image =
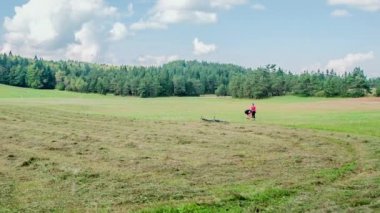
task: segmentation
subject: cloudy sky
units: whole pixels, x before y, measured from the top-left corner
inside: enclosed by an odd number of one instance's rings
[[[356,66],[362,67],[369,76],[380,76],[380,0],[215,0],[0,0],[0,51],[31,57],[37,55],[46,59],[70,59],[100,63],[139,65],[157,65],[179,59],[190,60],[194,59],[225,63],[233,63],[247,67],[254,67],[270,64],[276,64],[288,70],[299,72],[306,69],[333,69],[340,73],[351,70]]]

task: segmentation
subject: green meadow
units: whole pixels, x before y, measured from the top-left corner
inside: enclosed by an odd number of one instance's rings
[[[372,97],[354,99],[336,98],[305,98],[290,96],[256,100],[209,96],[195,97],[140,98],[66,92],[54,90],[37,90],[0,85],[0,212],[217,212],[375,212],[380,210],[380,99]],[[243,112],[253,101],[257,106],[257,121],[247,120]],[[201,117],[222,120],[229,123],[202,122]]]
[[[236,123],[248,123],[242,113],[254,101],[258,108],[258,118],[256,123],[281,125],[291,127],[317,129],[376,136],[380,136],[380,131],[378,131],[380,116],[379,98],[350,99],[338,98],[309,98],[290,96],[259,100],[220,98],[214,96],[190,97],[149,98],[145,99],[133,97],[121,97],[65,92],[54,90],[38,90],[12,87],[1,85],[0,90],[0,96],[2,105],[27,105],[33,107],[41,107],[63,111],[90,114],[94,114],[130,118],[128,119],[148,120],[199,121],[201,117],[214,118]]]

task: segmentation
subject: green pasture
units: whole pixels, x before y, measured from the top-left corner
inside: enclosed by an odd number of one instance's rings
[[[259,100],[237,99],[211,96],[191,97],[140,98],[107,96],[50,90],[36,90],[0,85],[0,212],[199,212],[378,212],[380,208],[380,118],[380,99],[371,97],[356,99],[333,98],[305,98],[290,96]],[[247,120],[243,112],[253,101],[258,106],[257,121]],[[229,123],[211,123],[200,121],[201,117],[224,120]]]
[[[254,101],[258,110],[256,123],[271,124],[292,127],[334,131],[352,134],[360,134],[376,136],[380,136],[379,126],[380,116],[380,99],[373,98],[362,102],[358,99],[329,98],[308,98],[291,96],[270,98],[261,100],[237,99],[226,97],[205,96],[201,97],[170,97],[145,99],[133,97],[120,97],[78,93],[53,90],[37,90],[0,85],[0,104],[36,106],[63,111],[90,114],[108,115],[133,119],[146,120],[198,121],[202,117],[212,119],[214,118],[236,123],[254,122],[245,118],[243,112]]]

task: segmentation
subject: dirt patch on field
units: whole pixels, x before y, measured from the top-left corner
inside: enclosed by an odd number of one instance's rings
[[[365,111],[380,110],[380,98],[374,97],[366,97],[364,98],[341,99],[322,100],[324,101],[308,103],[304,103],[290,104],[285,106],[287,110],[312,111],[342,111],[340,112],[347,111]]]

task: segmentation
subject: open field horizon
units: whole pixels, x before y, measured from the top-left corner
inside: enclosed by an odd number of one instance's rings
[[[371,97],[354,99],[334,98],[304,98],[289,96],[259,100],[220,98],[212,96],[184,98],[177,97],[144,99],[64,92],[53,90],[36,90],[0,85],[0,211],[10,212],[19,211],[47,211],[70,212],[96,211],[135,212],[267,212],[344,211],[375,212],[380,209],[380,134],[378,130],[380,115],[380,99]],[[258,117],[257,121],[246,120],[243,111],[253,102],[257,103]],[[228,124],[209,123],[200,121],[201,116],[226,120]]]
[[[308,97],[286,96],[255,100],[251,99],[234,99],[230,97],[217,97],[212,95],[199,97],[174,97],[152,98],[123,97],[119,96],[81,93],[53,90],[40,90],[0,85],[0,94],[1,104],[14,105],[27,105],[31,107],[41,107],[63,111],[123,117],[131,119],[146,120],[199,121],[201,117],[222,119],[229,122],[240,123],[252,122],[246,120],[242,112],[254,102],[258,108],[257,118],[256,122],[290,127],[307,128],[322,130],[330,130],[355,134],[363,134],[375,136],[380,136],[378,129],[378,122],[380,118],[380,97],[350,98],[330,98]]]

